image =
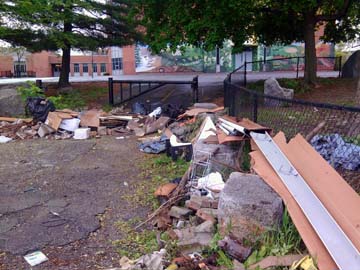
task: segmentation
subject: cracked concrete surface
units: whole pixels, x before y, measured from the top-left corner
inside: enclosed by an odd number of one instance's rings
[[[124,208],[132,208],[122,201],[121,195],[131,190],[131,184],[137,180],[138,169],[136,164],[140,162],[141,154],[136,148],[136,143],[134,137],[127,140],[117,140],[112,137],[104,137],[97,140],[75,141],[76,140],[50,141],[42,139],[16,142],[0,145],[0,172],[0,252],[15,255],[22,255],[30,251],[39,250],[51,246],[63,246],[78,240],[88,237],[90,233],[99,229],[101,225],[98,215],[104,213],[107,209]],[[124,186],[124,181],[130,183],[129,187]],[[0,256],[0,269],[3,262]]]

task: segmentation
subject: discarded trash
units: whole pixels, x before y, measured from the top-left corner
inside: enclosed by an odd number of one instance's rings
[[[44,262],[48,260],[48,259],[45,254],[40,251],[35,251],[35,252],[25,255],[24,258],[30,265],[31,266],[35,266]]]
[[[12,141],[12,138],[11,138],[4,136],[0,136],[0,143],[6,143]]]
[[[150,117],[155,117],[159,116],[162,112],[162,108],[160,107],[158,107],[149,114],[147,115]]]
[[[35,120],[43,122],[47,119],[48,113],[52,111],[55,111],[55,107],[53,103],[50,101],[43,98],[37,97],[28,97],[26,103],[26,110],[33,116]]]
[[[77,129],[79,128],[80,121],[81,120],[77,118],[74,118],[70,119],[66,119],[62,120],[61,124],[60,124],[59,128],[63,129],[67,131],[73,132]]]
[[[340,167],[349,170],[355,170],[360,169],[360,146],[353,144],[345,142],[342,137],[338,134],[332,134],[330,135],[316,135],[312,138],[310,142],[317,152],[335,168]]]
[[[144,104],[137,102],[135,102],[132,106],[132,113],[143,115],[146,115],[146,109],[144,105]]]
[[[90,128],[79,128],[74,131],[74,137],[72,138],[77,139],[88,139],[90,136]]]
[[[210,174],[202,178],[198,179],[198,184],[197,188],[202,188],[207,189],[211,191],[219,192],[220,191],[224,188],[225,184],[220,173],[218,172],[213,172],[215,173],[210,173]]]
[[[158,154],[165,151],[166,149],[166,145],[167,137],[164,135],[162,135],[159,140],[154,141],[150,142],[142,143],[139,145],[140,151],[147,153],[156,154]]]

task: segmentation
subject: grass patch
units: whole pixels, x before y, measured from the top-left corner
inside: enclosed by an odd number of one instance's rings
[[[154,195],[155,190],[162,184],[168,183],[168,182],[177,177],[182,177],[188,168],[190,164],[182,159],[179,159],[175,162],[169,157],[165,154],[160,154],[155,157],[151,155],[147,155],[144,161],[140,166],[142,172],[140,176],[143,180],[134,185],[132,194],[124,195],[124,198],[128,201],[141,206],[151,206],[153,210],[159,206],[159,202]]]
[[[311,87],[304,85],[304,84],[302,79],[301,79],[300,79],[280,78],[282,79],[277,79],[278,82],[281,87],[293,89],[295,94],[302,94],[311,91]],[[260,93],[264,93],[264,84],[265,80],[259,80],[259,81],[248,83],[247,88],[253,90],[254,90]]]
[[[144,161],[141,165],[142,172],[140,176],[143,180],[132,186],[132,193],[122,197],[132,204],[140,206],[149,206],[155,209],[159,206],[159,202],[154,195],[154,191],[162,184],[167,183],[171,180],[184,174],[190,164],[182,159],[180,159],[175,162],[164,154],[162,154],[155,157],[151,155],[146,156]],[[145,254],[150,253],[159,249],[157,238],[157,230],[147,229],[139,231],[134,231],[133,227],[141,221],[137,218],[126,221],[118,221],[115,225],[122,233],[122,238],[112,242],[117,248],[120,255],[129,257],[131,259],[136,259]],[[177,253],[177,248],[176,241],[171,240],[169,236],[165,233],[162,233],[160,238],[164,241],[169,259]]]
[[[250,256],[245,262],[245,266],[247,267],[250,265],[255,263],[268,256],[281,256],[291,254],[297,254],[304,253],[305,249],[305,246],[298,232],[289,215],[287,210],[285,209],[280,227],[278,228],[267,231],[256,244],[256,248]]]

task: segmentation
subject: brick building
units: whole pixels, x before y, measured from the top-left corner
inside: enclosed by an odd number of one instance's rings
[[[98,52],[85,52],[73,51],[71,56],[70,75],[71,77],[82,76],[88,76],[92,77],[108,75],[135,74],[135,46],[127,46],[125,47],[110,47]],[[59,76],[61,68],[61,55],[57,54],[54,52],[43,51],[39,53],[24,53],[24,55],[20,57],[14,53],[0,56],[0,77],[54,77]]]

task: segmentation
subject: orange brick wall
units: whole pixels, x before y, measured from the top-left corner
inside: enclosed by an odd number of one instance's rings
[[[36,77],[51,77],[52,75],[51,65],[49,61],[49,57],[53,53],[45,51],[42,51],[42,52],[29,55],[26,60],[27,64],[27,71],[35,71],[36,73]]]
[[[135,46],[133,45],[129,46],[122,47],[123,53],[123,74],[127,75],[131,75],[136,73],[135,68]]]
[[[13,60],[12,56],[0,56],[0,72],[9,71],[13,72]]]

